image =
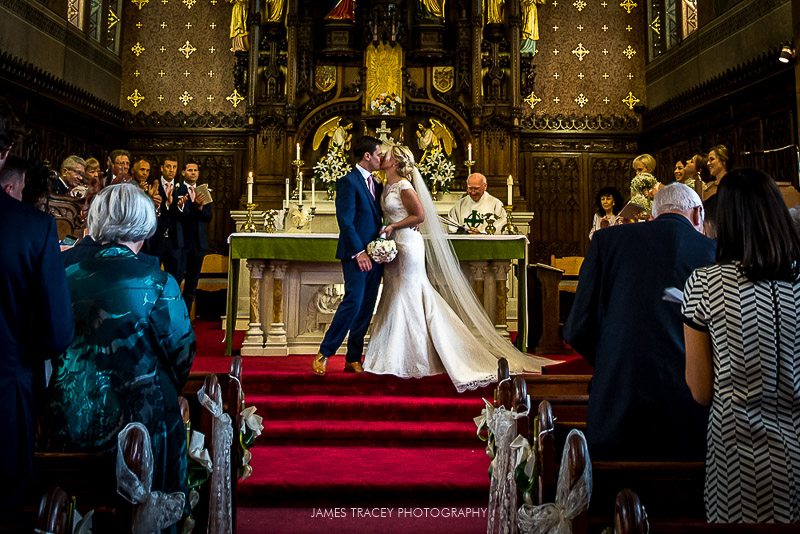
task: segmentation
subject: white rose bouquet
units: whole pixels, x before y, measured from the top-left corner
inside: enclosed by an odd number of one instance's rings
[[[395,113],[398,105],[402,103],[402,101],[400,97],[394,93],[380,93],[377,97],[370,102],[369,106],[370,110],[377,113],[386,115]]]
[[[396,242],[391,239],[387,239],[383,233],[376,239],[367,244],[366,251],[370,258],[377,263],[388,263],[392,261],[396,258],[398,252]]]

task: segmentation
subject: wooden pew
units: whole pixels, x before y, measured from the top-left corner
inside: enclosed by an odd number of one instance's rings
[[[34,534],[67,534],[73,531],[70,523],[71,517],[70,503],[67,494],[59,487],[53,487],[48,492],[43,495],[39,505],[38,513],[34,526]]]
[[[763,534],[783,534],[796,533],[800,531],[800,525],[794,524],[709,524],[701,520],[686,520],[682,521],[653,522],[652,531],[656,533],[677,534],[690,533]],[[637,494],[628,488],[618,493],[616,500],[614,519],[614,534],[648,534],[650,529],[647,513]]]

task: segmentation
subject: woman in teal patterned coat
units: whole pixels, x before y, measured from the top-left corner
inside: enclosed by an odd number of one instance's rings
[[[88,216],[88,232],[101,246],[65,268],[73,304],[75,336],[69,349],[54,361],[49,393],[48,427],[52,447],[67,450],[106,450],[115,448],[118,433],[130,422],[141,422],[149,429],[154,459],[153,490],[186,492],[187,451],[185,430],[181,419],[177,398],[186,382],[195,352],[195,337],[178,285],[173,277],[136,256],[143,243],[156,229],[156,216],[151,199],[134,184],[120,184],[106,187],[93,199]]]

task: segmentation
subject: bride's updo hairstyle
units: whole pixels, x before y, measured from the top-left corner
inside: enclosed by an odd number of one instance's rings
[[[388,145],[386,152],[392,155],[396,162],[396,171],[398,175],[411,180],[413,171],[416,167],[414,156],[410,149],[408,147],[400,145]]]

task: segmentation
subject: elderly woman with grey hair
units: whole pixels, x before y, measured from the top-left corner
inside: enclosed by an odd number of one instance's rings
[[[186,383],[195,352],[195,337],[179,287],[174,278],[136,255],[156,227],[156,216],[151,199],[135,184],[119,184],[104,188],[95,196],[88,213],[88,232],[100,246],[79,261],[67,266],[67,278],[73,304],[75,336],[69,348],[53,362],[53,374],[48,390],[48,444],[50,448],[74,451],[112,450],[116,445],[118,433],[130,422],[141,422],[149,429],[153,452],[153,490],[187,493],[187,454],[185,428],[181,420],[177,397]]]

